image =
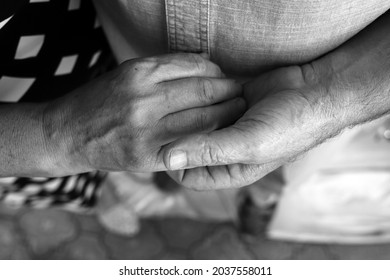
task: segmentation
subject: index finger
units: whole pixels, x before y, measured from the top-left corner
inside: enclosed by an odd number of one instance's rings
[[[225,77],[221,70],[219,66],[209,60],[206,55],[202,54],[186,53],[178,53],[174,54],[171,54],[154,57],[148,59],[154,60],[156,65],[152,71],[151,78],[157,77],[155,82],[161,82],[173,80],[190,77],[204,77],[221,78]]]

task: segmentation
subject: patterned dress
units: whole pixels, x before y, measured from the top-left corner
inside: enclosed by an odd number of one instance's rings
[[[57,98],[65,94],[109,69],[115,64],[101,27],[97,19],[93,5],[89,0],[1,0],[0,5],[0,104],[19,102],[42,102]],[[74,210],[87,209],[94,205],[100,184],[106,175],[101,172],[93,172],[59,178],[0,178],[0,201],[18,206],[27,205],[35,207],[59,206]]]

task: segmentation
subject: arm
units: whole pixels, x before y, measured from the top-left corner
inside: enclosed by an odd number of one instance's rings
[[[49,143],[54,147],[49,147],[45,140],[43,126],[43,113],[47,104],[12,104],[0,106],[0,161],[0,173],[1,177],[6,176],[28,176],[34,174],[37,176],[48,176],[55,173],[54,170],[63,168],[60,166],[55,166],[53,162],[57,155],[47,152],[50,150],[56,151],[57,154],[65,153],[64,149],[54,149],[55,143]]]
[[[279,68],[261,75],[244,86],[244,94],[250,107],[248,111],[232,126],[196,137],[180,139],[164,149],[164,161],[169,170],[181,169],[186,169],[170,173],[175,180],[189,187],[207,189],[238,187],[251,184],[279,166],[292,161],[298,156],[349,127],[380,117],[390,111],[390,12],[387,12],[364,30],[335,50],[316,60],[306,64]]]
[[[332,52],[321,58],[312,62],[314,73],[308,73],[306,76],[309,83],[320,83],[334,99],[333,106],[335,110],[345,113],[343,126],[347,126],[354,125],[380,117],[390,111],[390,10],[350,40]]]

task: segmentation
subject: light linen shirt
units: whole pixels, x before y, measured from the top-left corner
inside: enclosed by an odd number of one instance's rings
[[[305,63],[325,54],[343,43],[363,29],[390,8],[390,1],[384,0],[215,0],[94,0],[102,22],[115,53],[119,61],[142,56],[147,56],[171,52],[209,52],[212,60],[222,67],[224,72],[231,75],[246,77],[257,75],[266,70],[280,66]]]

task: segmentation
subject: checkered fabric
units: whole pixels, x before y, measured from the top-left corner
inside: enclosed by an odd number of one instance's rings
[[[21,102],[42,102],[57,98],[65,94],[109,69],[114,63],[110,51],[90,0],[1,0],[0,5],[0,103]],[[106,175],[100,172],[94,172],[60,178],[0,178],[0,200],[17,206],[28,205],[34,207],[61,206],[73,210],[91,207],[95,203],[99,186]]]

